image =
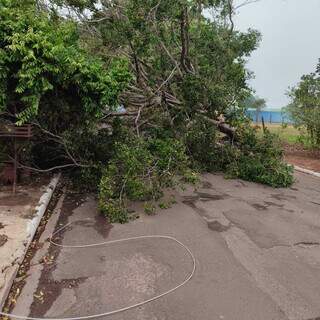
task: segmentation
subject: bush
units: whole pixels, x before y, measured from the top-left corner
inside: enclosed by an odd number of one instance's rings
[[[320,148],[320,63],[318,63],[317,72],[302,76],[301,80],[297,86],[291,89],[288,95],[291,100],[290,104],[287,107],[287,112],[293,121],[295,126],[301,129],[307,133],[302,139],[306,140],[312,147]]]
[[[99,207],[102,213],[108,217],[111,222],[118,222],[123,223],[128,221],[129,217],[126,209],[128,200],[146,201],[145,206],[149,213],[149,202],[158,200],[162,195],[163,188],[168,187],[172,187],[179,183],[178,176],[190,178],[189,162],[184,145],[178,140],[171,138],[159,138],[147,139],[132,137],[123,142],[116,142],[114,148],[114,155],[104,171],[100,182],[99,191]]]
[[[186,144],[189,155],[192,160],[193,167],[201,171],[213,172],[224,171],[231,160],[233,151],[228,145],[223,143],[220,134],[215,126],[207,121],[200,118],[197,118],[191,125],[188,130],[186,136]]]
[[[292,167],[283,162],[283,151],[277,137],[266,130],[262,137],[257,135],[256,130],[249,126],[245,127],[239,127],[235,143],[222,141],[215,126],[203,120],[199,119],[192,123],[186,136],[186,144],[192,160],[195,167],[202,171],[213,172],[221,171],[225,172],[227,177],[240,178],[249,181],[257,182],[269,185],[275,187],[285,187],[290,186],[293,182],[293,171]]]
[[[91,168],[84,168],[79,171],[78,177],[87,186],[94,186],[98,184],[99,202],[100,211],[109,219],[111,223],[117,222],[124,223],[129,221],[128,206],[128,201],[143,201],[146,214],[154,213],[157,201],[162,197],[164,188],[174,187],[178,184],[187,183],[195,184],[198,180],[198,172],[224,172],[227,178],[237,178],[269,185],[273,187],[287,187],[293,183],[292,168],[283,162],[283,153],[278,138],[266,130],[263,135],[257,135],[256,130],[248,126],[238,127],[234,143],[225,140],[217,130],[214,125],[198,118],[191,122],[186,132],[178,132],[181,139],[173,138],[174,132],[167,129],[148,132],[149,135],[138,137],[118,122],[113,123],[112,133],[102,132],[90,135],[86,134],[77,143],[71,139],[74,153],[81,154],[87,153],[85,158],[94,159],[95,166]],[[160,202],[162,208],[164,202]]]
[[[227,166],[226,171],[227,177],[237,177],[249,181],[257,182],[269,185],[273,187],[289,187],[293,182],[293,170],[292,166],[286,164],[283,160],[283,150],[282,150],[277,136],[266,130],[263,136],[259,138],[254,129],[251,128],[244,131],[242,135],[239,149],[235,152],[231,162]]]

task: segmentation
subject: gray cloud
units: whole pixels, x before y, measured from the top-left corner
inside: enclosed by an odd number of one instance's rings
[[[320,29],[320,0],[261,0],[260,2],[249,5],[240,9],[235,20],[236,25],[238,29],[244,31],[250,28],[258,29],[262,34],[263,39],[258,50],[254,52],[248,63],[248,68],[255,73],[255,78],[251,82],[252,87],[256,90],[257,94],[262,97],[267,99],[269,107],[282,107],[288,103],[288,99],[285,94],[289,86],[295,85],[299,80],[301,75],[314,71],[320,56],[320,41],[318,41],[317,35]]]

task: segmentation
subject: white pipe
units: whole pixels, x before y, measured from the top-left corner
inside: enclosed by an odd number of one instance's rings
[[[81,320],[97,318],[102,317],[109,316],[136,308],[161,298],[177,290],[188,283],[195,274],[196,266],[196,260],[193,254],[189,248],[181,242],[175,238],[170,236],[158,235],[141,236],[122,239],[90,244],[80,245],[64,245],[56,243],[52,238],[58,233],[66,228],[74,222],[70,222],[53,233],[50,238],[50,243],[55,246],[63,248],[84,248],[100,246],[108,245],[122,242],[139,240],[140,239],[167,239],[175,242],[181,246],[188,254],[192,261],[193,265],[192,272],[188,276],[182,283],[175,287],[167,291],[149,299],[143,301],[126,307],[103,313],[90,315],[86,316],[68,317],[64,318],[49,318],[33,317],[17,315],[9,313],[1,312],[0,311],[0,315],[14,318],[18,319],[35,320]]]

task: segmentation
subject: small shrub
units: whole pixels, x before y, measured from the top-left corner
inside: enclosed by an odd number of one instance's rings
[[[191,124],[186,134],[186,146],[194,167],[201,171],[205,171],[214,172],[223,170],[225,167],[225,157],[224,153],[225,149],[218,143],[219,139],[219,134],[215,126],[200,118],[196,118]]]
[[[293,175],[293,170],[292,166],[286,164],[283,160],[283,151],[280,146],[280,142],[277,136],[266,130],[263,136],[259,137],[256,133],[255,130],[251,128],[243,132],[241,145],[238,151],[234,153],[234,159],[227,165],[226,172],[227,177],[235,177],[250,181],[257,182],[269,185],[273,187],[286,187],[291,186],[294,180]]]
[[[151,215],[155,213],[156,208],[155,205],[151,202],[145,202],[144,205],[144,211],[147,215]]]
[[[180,141],[170,138],[143,139],[134,137],[115,144],[115,151],[113,157],[104,171],[100,182],[99,193],[99,205],[101,212],[107,216],[112,222],[125,222],[129,219],[126,208],[127,200],[150,201],[157,201],[162,195],[162,189],[166,187],[172,187],[178,183],[177,176],[183,176],[189,170],[188,166],[189,162],[183,145]],[[145,209],[149,212],[153,211],[146,205]]]
[[[275,187],[289,187],[293,182],[293,169],[283,161],[283,151],[278,137],[266,130],[262,136],[257,134],[256,129],[249,126],[244,126],[237,128],[237,133],[236,142],[232,143],[221,140],[219,134],[213,125],[200,119],[198,119],[192,123],[186,136],[186,143],[190,156],[193,161],[193,165],[203,171],[213,172],[222,171],[226,173],[226,177],[239,178],[250,181],[266,184]]]
[[[171,203],[169,202],[161,202],[158,204],[159,208],[164,210],[165,209],[169,209],[171,207]]]

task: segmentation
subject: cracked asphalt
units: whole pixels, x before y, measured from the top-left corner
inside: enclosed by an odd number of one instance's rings
[[[116,320],[213,320],[218,319],[241,320],[311,320],[320,316],[320,179],[296,172],[296,182],[291,189],[275,189],[239,180],[225,180],[222,176],[207,174],[202,177],[202,184],[196,189],[189,187],[183,191],[168,191],[169,195],[174,194],[177,201],[170,209],[160,210],[153,217],[143,214],[141,205],[133,204],[140,218],[125,225],[109,225],[97,212],[94,196],[67,193],[61,198],[45,232],[40,239],[41,247],[33,258],[26,282],[13,310],[16,314],[40,317],[63,317],[82,316],[110,311],[151,298],[181,283],[191,271],[192,265],[190,259],[180,247],[169,241],[160,239],[135,241],[113,245],[82,249],[59,248],[51,246],[46,240],[53,229],[70,222],[75,222],[56,237],[61,244],[86,244],[143,235],[167,235],[175,237],[189,247],[197,261],[197,269],[194,278],[185,286],[172,294],[139,308],[106,318]]]

